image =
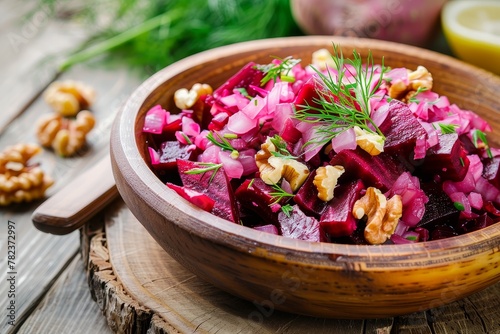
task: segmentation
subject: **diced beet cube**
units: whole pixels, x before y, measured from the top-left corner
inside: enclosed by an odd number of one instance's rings
[[[429,149],[422,163],[418,168],[423,173],[435,175],[439,175],[443,180],[462,181],[466,175],[470,164],[466,151],[463,148],[457,134],[455,133],[451,133],[449,134],[443,134],[439,135],[439,143],[435,146]]]
[[[325,235],[319,224],[318,220],[305,214],[299,209],[297,205],[294,205],[289,217],[283,212],[279,213],[278,218],[282,236],[300,240],[319,242],[326,240]]]
[[[430,240],[438,240],[447,238],[455,236],[459,235],[458,234],[453,227],[449,225],[443,224],[444,225],[439,225],[434,228],[430,233]]]
[[[298,111],[302,109],[301,106],[305,106],[308,105],[315,108],[319,108],[321,106],[315,100],[319,99],[318,86],[315,82],[313,78],[303,85],[301,89],[297,93],[297,94],[293,103]]]
[[[493,157],[495,158],[490,158],[484,159],[483,164],[483,171],[482,176],[498,189],[500,189],[500,157]]]
[[[500,209],[498,209],[492,201],[484,201],[483,205],[483,209],[490,214],[497,217],[500,217]]]
[[[213,95],[216,101],[220,98],[228,95],[233,94],[233,90],[237,88],[245,88],[250,95],[255,94],[254,90],[248,86],[260,86],[260,82],[264,75],[262,71],[258,70],[256,67],[256,63],[252,62],[249,62],[223,84],[216,89],[213,93]]]
[[[493,218],[489,217],[487,213],[486,213],[474,218],[465,220],[463,221],[459,221],[458,226],[456,226],[456,229],[460,234],[472,232],[477,230],[482,229],[491,225],[494,223]]]
[[[156,164],[153,160],[152,163],[152,168],[159,170],[175,170],[177,167],[177,159],[190,160],[193,153],[193,149],[190,145],[186,145],[181,143],[177,141],[166,141],[161,144],[159,150],[157,151],[158,155],[158,160]]]
[[[424,191],[428,198],[428,202],[426,204],[426,209],[421,221],[416,225],[421,226],[433,226],[443,224],[448,224],[456,222],[459,218],[460,212],[456,209],[448,195],[441,189],[441,185],[434,182],[421,183],[421,189]]]
[[[426,139],[427,133],[407,105],[397,100],[392,100],[389,104],[389,110],[387,118],[379,127],[380,131],[386,136],[384,147],[384,151],[390,154],[397,154],[406,157],[413,157],[412,153],[415,147],[417,139]]]
[[[200,208],[210,213],[214,208],[215,202],[212,198],[205,194],[187,188],[183,186],[179,186],[168,182],[165,184],[170,188],[178,193],[179,195]]]
[[[241,206],[253,212],[263,219],[263,221],[270,222],[278,227],[278,214],[281,208],[281,204],[274,203],[275,199],[271,193],[276,191],[274,188],[267,184],[259,178],[247,179],[235,190],[235,195]]]
[[[372,186],[377,188],[384,192],[391,188],[394,183],[402,172],[406,171],[402,165],[397,163],[394,159],[384,152],[376,156],[373,156],[358,147],[354,150],[343,150],[334,156],[330,161],[330,165],[340,165],[345,168],[345,172],[342,178],[354,180],[361,179],[367,187]]]
[[[463,149],[464,148],[468,155],[475,154],[479,154],[479,150],[480,151],[474,144],[471,138],[466,134],[463,134],[459,136],[459,140],[461,141],[462,145]]]
[[[352,209],[356,201],[362,196],[360,194],[364,187],[362,180],[358,180],[347,184],[339,186],[335,191],[335,195],[320,218],[320,226],[325,232],[333,237],[349,236],[357,229],[357,222],[352,213]]]
[[[202,193],[206,194],[210,197],[215,200],[215,204],[211,212],[215,215],[227,220],[237,223],[239,223],[239,212],[233,191],[228,178],[222,167],[215,172],[213,171],[207,171],[203,173],[195,174],[187,174],[187,172],[196,168],[199,169],[207,168],[205,166],[193,161],[178,159],[177,163],[179,174],[184,187]]]
[[[285,120],[283,127],[280,133],[280,136],[287,142],[292,143],[290,144],[295,144],[300,140],[302,136],[302,132],[297,129],[292,119],[289,118]]]
[[[317,187],[314,185],[313,181],[316,174],[316,170],[313,170],[308,177],[304,183],[299,189],[293,198],[294,202],[298,205],[303,212],[310,216],[315,216],[313,217],[319,218],[326,208],[327,203],[319,199],[317,195],[318,193]]]

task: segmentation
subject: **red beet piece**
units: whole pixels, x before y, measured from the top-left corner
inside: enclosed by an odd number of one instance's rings
[[[496,157],[492,158],[484,159],[483,164],[484,166],[482,176],[498,189],[500,189],[500,157]]]
[[[239,212],[230,182],[221,166],[213,176],[214,171],[208,171],[204,173],[196,174],[187,174],[186,172],[196,168],[201,169],[206,167],[196,162],[178,159],[177,163],[179,174],[184,187],[202,193],[206,194],[214,200],[215,204],[211,212],[212,214],[233,222],[239,223]]]
[[[301,139],[302,133],[296,128],[294,122],[289,118],[285,120],[283,128],[280,133],[280,136],[287,142],[292,143],[290,144],[295,144]]]
[[[151,165],[153,168],[159,170],[175,170],[177,167],[177,159],[189,160],[192,155],[192,148],[190,148],[190,145],[185,145],[177,141],[166,141],[161,144],[158,152],[159,156],[159,163]]]
[[[406,157],[413,156],[413,152],[417,139],[422,138],[426,138],[427,134],[424,128],[420,124],[407,105],[397,100],[392,100],[389,105],[389,112],[385,121],[381,124],[379,128],[386,137],[384,147],[384,151],[390,154],[397,154]]]
[[[456,209],[448,195],[442,191],[442,185],[434,182],[421,183],[421,188],[425,193],[429,199],[425,206],[426,210],[421,220],[416,226],[433,226],[447,224],[452,224],[459,219],[460,212]]]
[[[345,174],[341,177],[353,180],[361,179],[367,187],[372,186],[377,188],[384,192],[391,188],[394,183],[402,172],[406,171],[402,165],[398,163],[386,153],[382,153],[376,156],[373,156],[358,147],[354,150],[343,150],[334,156],[330,161],[330,165],[342,165],[345,169]]]
[[[482,229],[491,225],[494,223],[493,218],[489,217],[487,213],[483,213],[483,214],[477,217],[470,219],[462,221],[459,221],[456,227],[456,230],[461,234],[467,233],[478,230]]]
[[[213,93],[213,96],[217,102],[219,98],[233,94],[233,90],[236,88],[245,88],[250,96],[255,96],[256,92],[249,86],[260,86],[260,82],[264,75],[264,73],[258,69],[256,63],[252,62],[249,62],[223,84],[216,89]]]
[[[305,106],[308,105],[316,108],[320,108],[320,104],[314,101],[319,99],[318,86],[315,82],[313,78],[303,85],[301,89],[298,92],[296,96],[293,104],[296,106],[296,110],[302,110],[301,106]]]
[[[500,209],[498,209],[492,201],[484,201],[483,208],[485,211],[494,216],[499,217],[500,217]]]
[[[470,163],[466,152],[463,148],[461,142],[456,133],[442,134],[439,137],[439,144],[429,149],[422,163],[418,168],[424,173],[441,176],[442,180],[462,181],[467,173]]]
[[[281,209],[281,205],[277,203],[273,204],[275,198],[270,194],[275,191],[271,186],[266,184],[259,178],[247,179],[235,190],[235,195],[241,206],[255,213],[266,222],[269,222],[279,227],[278,218],[278,213]]]
[[[335,191],[335,195],[322,215],[320,219],[320,226],[326,233],[333,237],[349,236],[357,229],[357,222],[352,213],[352,209],[355,202],[357,200],[361,197],[360,193],[364,188],[362,180],[358,180],[344,185],[340,185]]]
[[[314,242],[327,241],[324,233],[320,227],[318,220],[305,214],[299,209],[297,205],[294,205],[289,217],[283,212],[279,213],[278,218],[282,236],[300,240],[312,241]]]
[[[317,195],[318,193],[317,187],[312,183],[316,174],[316,170],[313,170],[293,198],[294,202],[298,205],[303,212],[310,216],[315,216],[313,217],[319,218],[326,208],[327,203],[319,199]]]
[[[177,192],[180,196],[184,198],[193,204],[210,213],[214,208],[215,202],[212,198],[207,195],[182,186],[180,186],[167,182],[166,185],[170,188]]]

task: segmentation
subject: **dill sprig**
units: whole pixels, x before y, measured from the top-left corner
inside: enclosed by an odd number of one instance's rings
[[[205,163],[201,162],[197,164],[204,167],[200,168],[193,168],[184,172],[186,174],[195,175],[200,174],[204,174],[211,171],[213,172],[209,180],[209,183],[211,183],[216,174],[223,165],[222,164],[222,163],[217,164],[213,163]]]
[[[280,202],[282,199],[295,196],[293,195],[295,194],[289,193],[287,192],[283,189],[277,184],[273,184],[272,187],[275,190],[269,193],[269,195],[273,197],[272,198],[273,202],[270,205],[276,204]]]
[[[289,151],[287,147],[287,145],[284,139],[280,136],[277,134],[270,138],[271,143],[275,146],[276,150],[276,151],[269,152],[274,156],[286,159],[297,159],[297,157],[293,156]]]
[[[313,144],[324,145],[340,133],[356,126],[370,133],[375,133],[385,139],[383,134],[373,121],[371,117],[370,98],[373,97],[383,80],[382,74],[374,84],[376,67],[371,53],[369,51],[365,65],[358,51],[353,50],[353,59],[344,59],[342,51],[334,45],[334,53],[332,57],[338,73],[334,76],[329,69],[324,73],[314,68],[323,89],[317,89],[319,98],[313,98],[313,104],[300,105],[295,114],[295,118],[302,121],[316,124],[315,128],[317,137],[305,144]],[[381,68],[383,74],[385,70],[383,58]]]
[[[261,85],[264,85],[272,79],[275,83],[279,77],[282,81],[295,82],[295,78],[289,75],[293,67],[301,62],[301,59],[296,59],[291,56],[284,58],[272,57],[280,61],[278,64],[272,63],[265,65],[256,65],[257,69],[265,73],[265,76],[261,80]]]
[[[490,148],[489,144],[487,140],[486,135],[483,131],[476,129],[472,132],[472,137],[474,146],[479,149],[479,140],[484,144],[484,148],[486,149],[487,154],[489,158],[493,158],[493,155]]]
[[[231,144],[226,138],[225,136],[222,136],[217,133],[216,132],[217,138],[215,138],[213,133],[211,130],[206,137],[210,142],[224,150],[231,151],[231,157],[234,159],[238,158],[239,154],[239,153]]]
[[[293,206],[289,204],[287,204],[281,207],[281,211],[288,217],[290,217],[293,210]]]
[[[171,1],[153,0],[149,1],[137,0],[90,0],[76,3],[71,0],[38,0],[38,5],[33,8],[46,8],[67,19],[75,19],[84,26],[91,36],[85,44],[71,52],[62,66],[63,70],[72,66],[103,55],[108,57],[99,57],[99,61],[113,67],[118,62],[139,69],[144,75],[148,75],[178,60],[198,52],[224,45],[251,40],[276,37],[303,35],[292,16],[289,0],[209,0]]]
[[[419,103],[420,101],[417,97],[419,94],[428,90],[428,88],[424,86],[419,86],[421,87],[418,87],[414,94],[409,98],[408,102],[413,103]]]
[[[437,123],[440,129],[442,134],[451,134],[456,133],[456,128],[460,126],[456,124],[455,124]]]

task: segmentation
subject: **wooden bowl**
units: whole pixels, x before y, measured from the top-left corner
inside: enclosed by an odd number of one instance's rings
[[[114,123],[111,141],[112,164],[118,190],[129,208],[155,239],[170,255],[195,274],[223,290],[254,303],[257,310],[248,317],[263,319],[278,310],[313,316],[343,318],[372,318],[392,316],[425,310],[460,299],[500,280],[500,223],[468,234],[437,241],[399,245],[364,246],[308,242],[272,235],[223,220],[195,207],[164,185],[150,169],[146,161],[146,142],[141,133],[145,112],[157,103],[174,110],[173,95],[177,88],[190,87],[194,82],[209,83],[215,88],[249,61],[268,63],[272,56],[284,57],[291,55],[303,59],[305,64],[309,62],[312,51],[325,47],[331,49],[332,43],[340,44],[345,54],[352,54],[353,47],[364,56],[370,49],[377,64],[384,55],[386,65],[393,67],[403,66],[414,68],[423,64],[435,77],[435,89],[463,108],[475,111],[491,124],[496,132],[488,135],[491,146],[500,146],[500,105],[498,101],[500,78],[447,56],[413,47],[383,41],[327,37],[300,37],[255,41],[223,47],[192,56],[167,67],[151,77],[132,94]]]

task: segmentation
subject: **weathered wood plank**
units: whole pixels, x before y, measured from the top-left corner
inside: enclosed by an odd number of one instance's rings
[[[496,284],[478,293],[457,302],[433,309],[429,311],[430,317],[435,333],[443,333],[448,332],[476,334],[485,333],[500,333],[500,284]]]
[[[112,333],[100,311],[97,305],[91,298],[87,283],[86,282],[81,255],[78,254],[72,261],[68,267],[57,280],[25,323],[19,329],[18,333],[71,333],[76,334],[83,333]]]
[[[37,2],[15,1],[9,0],[0,4],[0,44],[2,52],[0,54],[0,90],[2,94],[0,101],[0,132],[21,112],[25,109],[43,88],[57,76],[57,66],[61,55],[82,43],[89,36],[84,28],[79,24],[55,18],[47,6],[37,6]],[[27,18],[29,12],[34,14]]]
[[[17,319],[24,319],[33,307],[52,284],[54,278],[79,248],[78,233],[64,236],[56,236],[43,233],[35,229],[31,221],[31,215],[38,203],[14,205],[0,210],[0,220],[5,222],[10,219],[16,223],[16,230],[18,241],[18,266],[17,287],[19,293],[16,297]],[[73,158],[64,158],[57,156],[50,150],[46,150],[33,160],[40,163],[42,168],[56,180],[55,185],[48,190],[47,196],[51,195],[81,171],[92,164],[109,151],[109,134],[111,125],[118,108],[137,85],[140,80],[130,75],[127,69],[111,70],[81,66],[73,69],[63,75],[61,79],[69,79],[82,80],[95,88],[99,95],[97,100],[92,110],[97,120],[96,127],[88,136],[89,145],[86,151]],[[34,123],[41,114],[51,111],[42,99],[38,98],[29,108],[12,122],[0,135],[0,149],[19,142],[36,142]],[[1,294],[0,303],[5,306],[8,301],[6,294]],[[8,329],[6,322],[1,322],[0,332]],[[1,257],[0,262],[1,267],[5,268],[5,257]],[[6,249],[2,241],[2,252],[6,255]],[[0,235],[5,235],[6,230],[2,230]]]

